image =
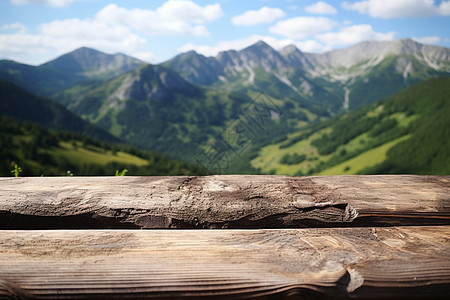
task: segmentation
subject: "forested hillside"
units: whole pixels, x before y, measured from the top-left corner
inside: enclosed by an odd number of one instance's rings
[[[14,84],[8,81],[0,80],[0,116],[8,116],[19,120],[36,123],[46,127],[81,133],[97,139],[112,142],[118,142],[121,140],[104,130],[83,120],[71,112],[62,105],[52,100],[34,95]]]
[[[137,149],[127,145],[111,144],[95,140],[84,135],[69,132],[46,128],[39,125],[20,121],[7,117],[0,117],[0,167],[0,176],[12,176],[11,172],[16,164],[23,170],[19,175],[23,176],[80,175],[114,175],[118,171],[127,170],[126,175],[196,175],[205,174],[205,171],[196,166],[182,162],[173,160],[158,154]]]
[[[450,78],[436,78],[418,84],[399,93],[392,97],[335,118],[309,126],[273,144],[263,147],[251,162],[252,168],[258,168],[264,173],[270,173],[296,175],[329,174],[370,174],[393,173],[434,174],[446,174],[450,173],[450,103]]]

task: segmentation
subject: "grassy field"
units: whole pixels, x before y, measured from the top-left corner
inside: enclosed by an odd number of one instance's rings
[[[282,175],[288,175],[292,176],[302,174],[308,175],[315,174],[326,175],[349,174],[356,174],[367,168],[375,165],[385,160],[387,151],[399,142],[405,140],[408,136],[405,135],[376,147],[361,151],[361,149],[367,148],[370,143],[373,143],[373,139],[367,131],[352,139],[345,144],[338,146],[334,152],[326,155],[319,154],[318,149],[312,145],[313,141],[321,136],[332,132],[332,127],[326,127],[286,148],[280,147],[284,142],[269,145],[261,149],[258,156],[251,161],[251,165],[255,168],[260,168],[261,172]],[[306,155],[306,160],[298,164],[288,165],[280,163],[280,161],[284,155],[293,155],[294,153]],[[415,114],[407,117],[401,113],[397,113],[388,117],[391,118],[400,119],[397,126],[406,127],[418,117]],[[344,155],[341,153],[357,153],[362,152],[355,156],[333,166],[325,167],[333,157],[338,157]],[[288,136],[288,140],[294,138],[300,134],[296,133]],[[320,171],[310,171],[320,169]]]
[[[60,147],[57,147],[44,151],[54,157],[64,157],[72,161],[77,161],[89,164],[95,164],[104,165],[115,162],[115,163],[128,164],[139,166],[143,166],[148,164],[148,161],[140,157],[119,151],[117,153],[110,150],[105,150],[99,147],[91,145],[83,146],[81,142],[77,141],[70,141],[68,142],[60,142]]]
[[[449,106],[448,95],[445,91],[450,89],[450,78],[438,78],[417,85],[389,98],[315,125],[306,126],[295,133],[288,135],[286,139],[262,147],[251,162],[251,166],[265,174],[294,175],[321,175],[375,173],[404,173],[437,174],[446,173],[449,158],[448,151],[448,130],[450,123],[448,116]]]
[[[5,146],[0,148],[0,176],[11,176],[11,171],[16,164],[22,168],[21,176],[58,176],[72,174],[76,176],[92,175],[105,176],[113,176],[117,170],[128,170],[127,175],[201,175],[206,171],[194,165],[172,159],[156,153],[142,150],[128,145],[100,142],[80,134],[48,129],[33,123],[22,122],[12,118],[6,118],[0,117],[0,144]]]
[[[286,175],[294,175],[300,170],[307,170],[312,166],[321,161],[325,161],[330,158],[331,155],[319,155],[316,148],[310,144],[311,142],[322,134],[330,133],[331,128],[326,128],[313,134],[309,138],[301,140],[287,148],[279,148],[285,142],[269,145],[262,148],[259,155],[251,161],[251,165],[255,168],[260,168],[263,173],[270,173]],[[299,164],[291,165],[280,164],[280,160],[285,155],[294,153],[306,155],[307,159],[303,162]],[[293,138],[299,134],[290,134],[287,139]]]
[[[390,149],[398,143],[407,139],[411,136],[407,135],[394,140],[364,152],[344,162],[330,168],[321,171],[318,175],[351,175],[358,174],[365,169],[373,166],[382,162],[386,159],[388,150]]]

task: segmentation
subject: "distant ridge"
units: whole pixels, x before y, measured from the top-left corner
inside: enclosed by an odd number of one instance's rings
[[[89,77],[104,77],[111,78],[131,70],[144,63],[144,62],[135,58],[122,54],[106,54],[97,50],[85,47],[82,47],[69,53],[63,55],[49,62],[43,64],[39,67],[52,69],[57,71],[83,75]]]
[[[412,55],[420,63],[437,71],[450,72],[450,49],[443,47],[421,44],[411,39],[403,39],[394,41],[372,41],[364,42],[342,49],[334,50],[320,54],[302,52],[294,45],[289,45],[277,51],[264,42],[260,41],[239,51],[231,50],[219,52],[215,57],[206,57],[193,51],[176,56],[162,64],[177,71],[184,68],[182,74],[189,76],[186,65],[190,63],[189,59],[197,59],[201,56],[204,64],[215,65],[216,72],[215,76],[217,80],[219,75],[224,73],[224,70],[232,68],[237,69],[245,69],[246,64],[251,67],[261,66],[267,71],[282,71],[283,69],[304,68],[309,71],[319,71],[326,75],[333,76],[334,68],[339,67],[350,68],[361,63],[361,61],[368,60],[378,62],[389,55],[405,56]],[[201,84],[196,81],[202,81],[201,72],[193,77],[192,83]]]
[[[161,64],[178,72],[187,80],[195,84],[218,87],[228,90],[236,90],[246,87],[252,87],[276,97],[300,97],[327,105],[333,112],[340,108],[352,109],[390,95],[400,90],[425,79],[441,76],[450,76],[450,48],[421,44],[409,38],[393,41],[372,41],[364,42],[345,48],[319,54],[302,52],[294,45],[288,45],[278,52],[262,40],[240,51],[232,50],[219,52],[215,57],[205,57],[195,52],[190,52],[189,55],[182,54]],[[203,62],[199,68],[192,62],[196,60]],[[375,88],[383,85],[383,89]],[[209,72],[198,71],[207,69]],[[374,89],[376,93],[368,92]]]
[[[131,70],[144,63],[143,61],[121,54],[116,54],[112,55],[103,53],[99,51],[85,47],[83,47],[61,56],[53,60],[38,66],[33,66],[19,63],[7,60],[0,60],[0,79],[8,80],[38,95],[49,97],[56,93],[84,80],[106,80],[118,76]]]

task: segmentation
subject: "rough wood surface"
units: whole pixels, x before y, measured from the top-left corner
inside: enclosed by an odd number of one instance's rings
[[[284,228],[354,226],[436,225],[450,224],[450,176],[325,176],[303,177],[229,175],[225,176],[183,177],[86,177],[0,178],[0,229],[27,229],[114,228],[119,229],[130,228]]]
[[[119,298],[154,297],[158,298],[191,297],[239,298],[246,297],[282,297],[296,299],[345,298],[382,299],[398,297],[408,299],[450,299],[450,226],[407,226],[384,228],[331,228],[254,230],[98,230],[0,231],[0,296],[47,298]]]

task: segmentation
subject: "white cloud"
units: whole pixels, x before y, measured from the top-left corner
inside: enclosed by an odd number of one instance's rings
[[[316,3],[306,7],[305,10],[305,11],[309,13],[322,14],[336,14],[337,12],[337,10],[332,6],[322,1],[320,1]]]
[[[66,19],[64,20],[58,20],[41,25],[40,30],[40,35],[49,39],[54,39],[59,48],[63,47],[69,49],[81,46],[87,46],[102,49],[106,49],[110,50],[117,49],[124,49],[121,51],[130,51],[145,45],[146,40],[130,30],[128,27],[119,25],[112,26],[97,19],[93,20]]]
[[[339,32],[330,32],[316,35],[316,39],[330,46],[339,46],[355,44],[361,42],[365,41],[378,40],[393,40],[395,36],[395,32],[381,33],[376,32],[372,29],[371,25],[365,24],[360,25],[356,25],[345,27],[340,28]]]
[[[426,17],[434,15],[450,15],[450,1],[443,1],[439,6],[435,5],[434,0],[366,0],[364,1],[360,1],[353,3],[343,2],[342,6],[348,10],[355,10],[362,14],[369,14],[370,16],[388,19],[392,18],[413,17]]]
[[[258,10],[251,10],[247,11],[240,15],[238,15],[232,18],[231,21],[234,25],[242,25],[246,26],[264,23],[271,23],[277,19],[281,18],[285,16],[285,14],[282,9],[277,8],[263,7]]]
[[[299,49],[303,52],[317,53],[321,53],[332,50],[331,46],[324,45],[315,40],[303,40],[305,41],[300,41],[292,43],[293,44]]]
[[[219,4],[200,6],[191,1],[169,0],[155,10],[141,9],[126,9],[113,4],[107,5],[92,18],[80,19],[76,18],[57,20],[40,25],[36,34],[28,34],[24,25],[15,23],[2,26],[3,31],[12,29],[16,32],[0,34],[0,57],[6,58],[31,57],[34,63],[41,63],[44,61],[36,61],[37,57],[44,59],[65,53],[81,46],[91,47],[106,52],[123,52],[136,55],[148,61],[156,59],[153,54],[147,51],[147,44],[146,35],[182,35],[205,36],[209,34],[204,24],[221,17],[223,13]]]
[[[441,38],[438,36],[425,36],[427,37],[418,38],[414,38],[412,39],[420,43],[427,44],[436,44],[441,41]]]
[[[163,6],[159,8],[155,11],[142,9],[128,9],[120,7],[115,4],[110,4],[105,7],[96,15],[96,19],[106,24],[113,26],[120,25],[128,27],[145,34],[152,35],[175,35],[179,34],[199,36],[208,36],[209,32],[204,25],[198,23],[204,23],[219,17],[223,14],[219,6],[211,5],[205,7],[205,13],[201,14],[195,6],[193,11],[188,11],[185,1],[167,1],[172,3],[170,8]],[[185,8],[184,15],[172,5],[178,3]],[[218,6],[219,10],[216,9]]]
[[[321,32],[330,30],[338,24],[334,21],[324,17],[296,17],[278,22],[269,28],[269,31],[274,34],[279,34],[292,39],[302,39],[309,36],[312,36]]]
[[[185,22],[204,23],[213,21],[223,16],[223,12],[219,3],[208,5],[202,7],[191,1],[179,0],[169,0],[157,9],[157,13],[162,19],[171,20],[182,20]]]
[[[199,6],[191,1],[169,0],[155,11],[142,9],[128,9],[120,7],[114,4],[110,4],[105,7],[97,14],[97,18],[108,24],[122,24],[149,35],[158,34],[185,34],[199,36],[205,36],[209,35],[206,27],[202,24],[213,21],[223,16],[220,4],[207,5],[203,7]]]
[[[265,42],[275,49],[278,50],[288,45],[293,44],[297,46],[301,51],[308,52],[322,52],[327,51],[332,49],[316,41],[312,40],[300,41],[296,41],[292,39],[277,39],[270,36],[252,35],[245,38],[233,40],[219,42],[212,46],[204,45],[198,45],[191,43],[185,44],[177,50],[181,52],[186,52],[191,50],[195,50],[197,52],[206,56],[214,56],[221,51],[234,50],[240,50],[245,48],[261,40]]]
[[[444,1],[440,4],[439,9],[439,11],[441,15],[448,16],[450,16],[450,1]]]
[[[16,5],[35,4],[41,4],[56,7],[64,7],[69,5],[76,0],[11,0],[12,4]]]
[[[147,51],[142,51],[144,52],[133,52],[129,54],[134,57],[142,60],[146,62],[155,63],[161,61],[161,60],[159,57],[152,53]]]
[[[6,24],[0,27],[4,30],[7,30],[14,31],[17,33],[24,34],[26,33],[28,29],[27,28],[24,24],[16,22],[17,23]]]
[[[0,52],[2,57],[12,57],[23,56],[40,57],[41,55],[45,57],[47,53],[53,53],[62,54],[80,47],[85,46],[94,48],[108,52],[117,52],[118,48],[121,52],[131,53],[144,48],[147,41],[125,27],[118,26],[112,27],[106,25],[98,21],[94,20],[67,19],[60,21],[56,21],[42,25],[39,34],[28,34],[25,32],[20,32],[12,34],[0,34]],[[41,63],[44,61],[37,61],[34,63]]]

